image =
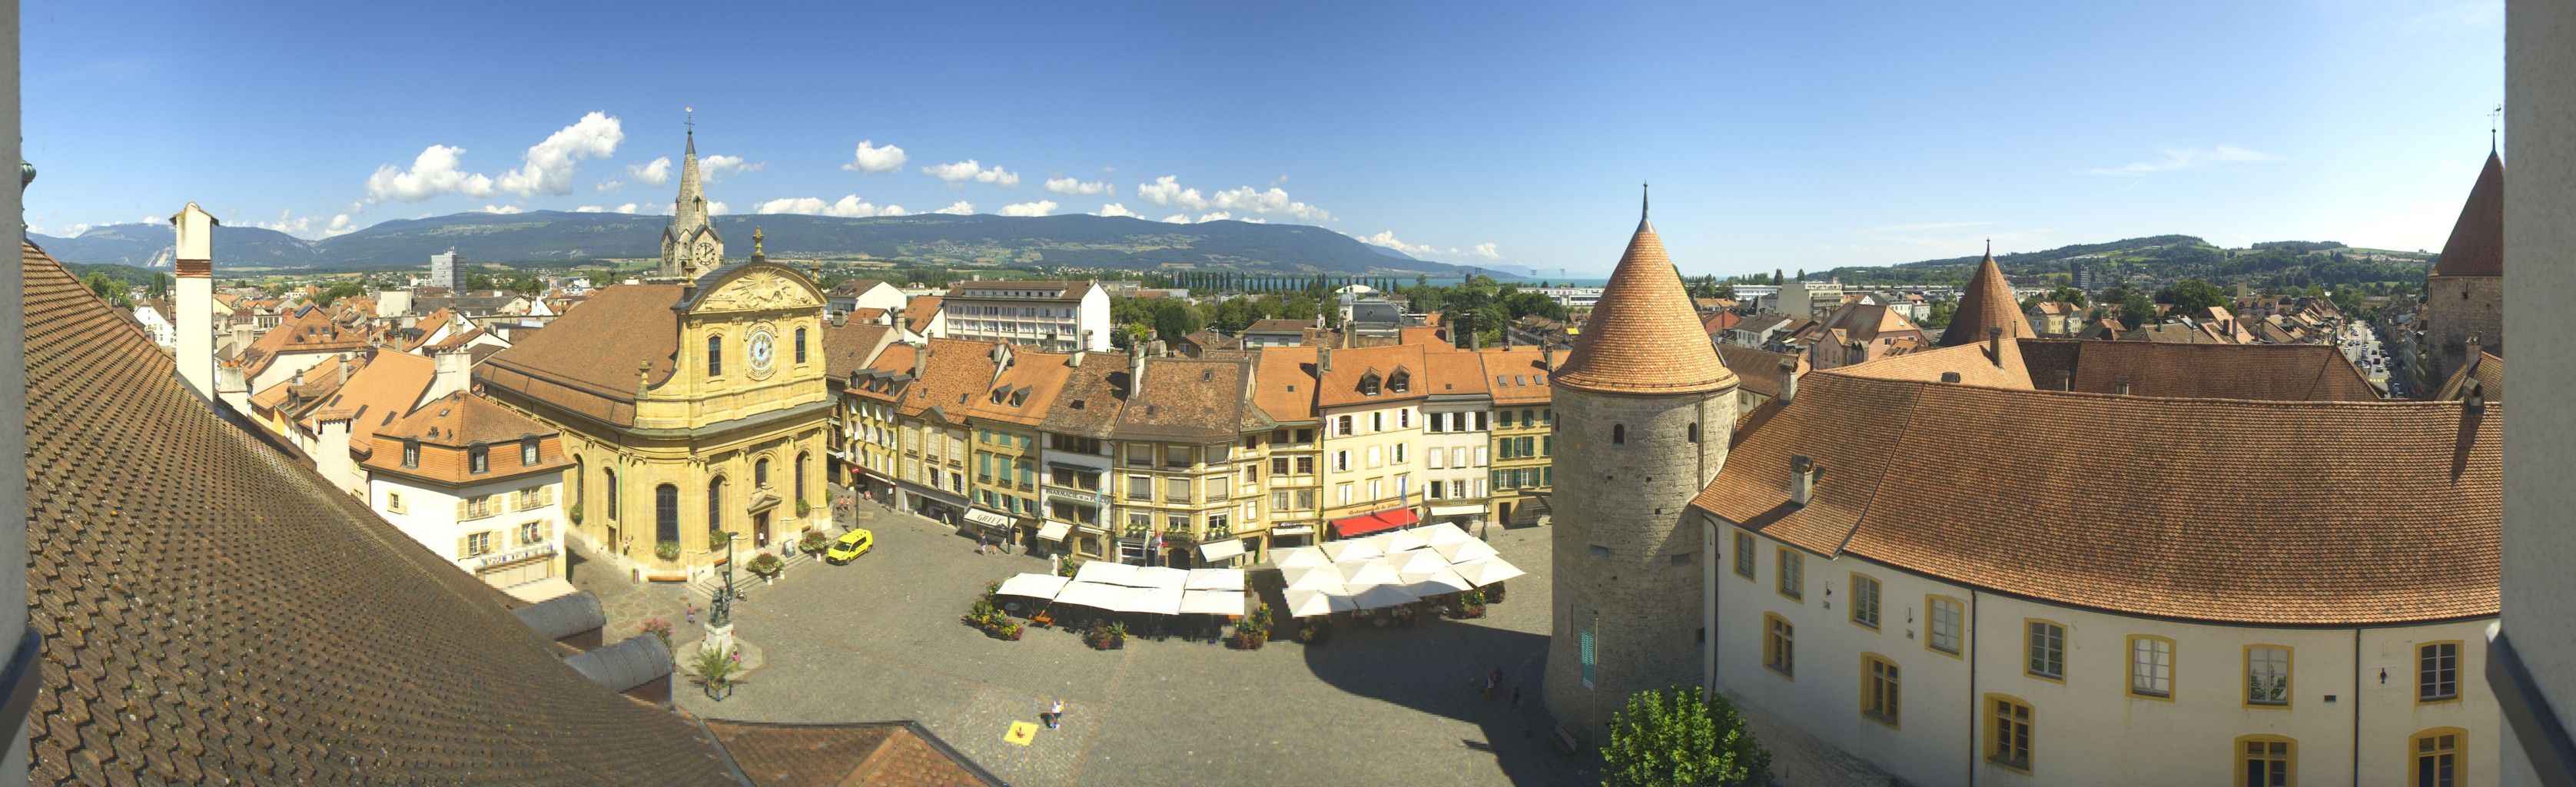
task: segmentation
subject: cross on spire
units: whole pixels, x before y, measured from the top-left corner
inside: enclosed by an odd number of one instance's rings
[[[2499,148],[2498,136],[2500,128],[2500,117],[2504,107],[2500,104],[2490,111],[2490,133],[2491,153],[2495,153]]]

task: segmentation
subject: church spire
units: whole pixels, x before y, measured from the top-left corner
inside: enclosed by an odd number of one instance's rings
[[[662,245],[663,257],[660,273],[663,277],[690,278],[722,266],[722,240],[712,225],[694,144],[693,108],[689,108],[683,160],[680,165],[680,183]]]

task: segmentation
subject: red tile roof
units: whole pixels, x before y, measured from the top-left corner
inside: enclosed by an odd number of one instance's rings
[[[1725,468],[1692,505],[1811,553],[1852,556],[1928,576],[2037,600],[2126,614],[2252,625],[2378,625],[2492,616],[2498,609],[2502,407],[2475,416],[2448,402],[2265,402],[2108,396],[1876,379],[1849,373],[1865,366],[1808,373],[1793,405],[1764,404],[1743,420]],[[1790,457],[1807,455],[1827,470],[1804,508],[1787,502]],[[2284,461],[2258,446],[2214,436],[2263,435],[2296,441],[2296,461]],[[1883,429],[1852,428],[1859,423],[1902,425]]]
[[[1699,393],[1722,390],[1735,384],[1735,375],[1718,359],[1691,301],[1651,224],[1642,220],[1567,358],[1554,377],[1557,385],[1604,393],[1643,394]]]
[[[1989,328],[2001,327],[2006,340],[2036,336],[2013,296],[2010,285],[2000,270],[1989,249],[1962,291],[1959,303],[1950,323],[1937,343],[1944,347],[1988,341]]]
[[[2504,169],[2499,155],[2492,151],[2475,182],[2431,274],[2449,276],[2503,276],[2503,189]]]

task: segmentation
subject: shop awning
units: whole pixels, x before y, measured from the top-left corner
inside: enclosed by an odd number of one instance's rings
[[[1038,533],[1040,539],[1050,541],[1062,541],[1071,529],[1071,524],[1063,522],[1050,520],[1045,522]]]
[[[1434,517],[1469,517],[1484,515],[1485,509],[1482,505],[1459,505],[1457,506],[1433,506],[1430,511]]]
[[[1419,516],[1410,507],[1391,509],[1371,514],[1343,518],[1332,521],[1332,525],[1337,536],[1344,539],[1405,527],[1419,522]]]
[[[1314,527],[1310,525],[1292,525],[1294,526],[1275,527],[1270,530],[1274,536],[1295,536],[1310,535],[1314,533]]]
[[[1201,544],[1199,549],[1204,560],[1212,562],[1230,559],[1244,554],[1245,550],[1242,541],[1238,539],[1226,539]]]
[[[1001,514],[981,509],[968,508],[964,516],[968,521],[996,528],[1010,528],[1013,524],[1011,518]]]

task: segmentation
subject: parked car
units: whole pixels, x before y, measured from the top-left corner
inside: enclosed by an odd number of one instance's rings
[[[873,545],[873,535],[871,530],[854,528],[836,539],[825,552],[824,557],[827,562],[837,565],[844,564],[869,551]]]

